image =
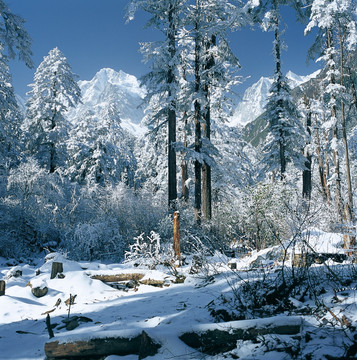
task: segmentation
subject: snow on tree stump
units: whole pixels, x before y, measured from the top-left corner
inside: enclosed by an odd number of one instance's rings
[[[53,262],[52,264],[51,275],[50,279],[54,279],[59,273],[63,273],[63,263],[59,262]]]
[[[6,287],[5,282],[4,280],[0,280],[0,296],[6,295],[5,294],[5,285]]]
[[[45,344],[45,352],[47,360],[55,360],[73,358],[97,358],[112,355],[126,356],[127,355],[134,354],[138,355],[140,359],[155,355],[161,346],[154,342],[144,330],[139,335],[131,337],[130,336],[112,337],[114,336],[97,338],[86,340],[82,339],[65,341],[50,341]]]

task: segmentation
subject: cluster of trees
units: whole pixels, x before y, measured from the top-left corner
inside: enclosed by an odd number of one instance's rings
[[[90,110],[77,116],[75,123],[68,120],[68,110],[81,104],[81,93],[67,60],[58,48],[52,49],[36,70],[24,115],[19,110],[11,84],[8,60],[16,55],[31,67],[31,41],[23,26],[23,20],[10,12],[4,2],[0,0],[0,86],[0,254],[9,256],[28,249],[59,246],[80,256],[89,258],[117,254],[119,258],[135,235],[153,230],[168,238],[167,214],[177,209],[182,210],[186,233],[197,233],[220,240],[242,237],[252,246],[262,248],[292,234],[291,220],[308,227],[305,214],[312,203],[337,216],[321,217],[321,209],[316,218],[325,225],[354,223],[352,173],[356,151],[352,145],[357,128],[356,63],[356,0],[275,0],[271,1],[205,0],[130,0],[126,17],[131,21],[137,11],[142,10],[152,15],[148,24],[162,32],[162,41],[141,44],[141,50],[151,70],[142,80],[147,90],[145,123],[149,130],[145,139],[136,139],[121,127],[120,112],[113,101],[98,114]],[[243,141],[242,129],[228,127],[225,123],[233,106],[231,88],[239,82],[239,60],[229,47],[228,33],[244,26],[258,27],[273,32],[274,80],[264,116],[268,134],[263,144],[255,148]],[[298,19],[306,24],[306,33],[316,28],[316,39],[309,55],[322,61],[323,67],[318,78],[310,85],[315,91],[302,88],[302,96],[295,96],[282,72],[282,5],[295,8]],[[334,170],[330,175],[330,163]]]

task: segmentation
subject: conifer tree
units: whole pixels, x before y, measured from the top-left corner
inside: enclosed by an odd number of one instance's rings
[[[334,166],[335,196],[338,217],[341,223],[346,216],[350,222],[353,216],[353,207],[352,186],[348,145],[346,127],[346,117],[345,104],[348,91],[353,91],[353,85],[350,90],[346,88],[347,82],[345,78],[345,74],[346,64],[345,60],[348,54],[354,54],[357,42],[356,20],[357,22],[356,9],[357,4],[355,0],[314,0],[311,6],[310,21],[305,30],[306,34],[316,27],[318,30],[315,42],[310,51],[310,57],[318,56],[320,61],[323,61],[325,77],[322,89],[321,97],[329,111],[328,112],[324,126],[326,130],[330,133],[332,138],[331,145]],[[341,135],[345,157],[347,192],[347,210],[344,209],[342,189],[342,175],[340,165],[341,150],[340,141]]]
[[[151,126],[157,129],[167,124],[168,188],[168,202],[169,208],[173,208],[177,197],[177,184],[176,153],[175,146],[176,142],[177,102],[178,90],[179,88],[178,69],[180,62],[177,48],[178,38],[178,29],[180,28],[181,16],[186,0],[165,0],[161,1],[149,0],[131,0],[128,10],[128,19],[131,20],[138,9],[141,9],[149,13],[152,17],[148,24],[156,28],[162,32],[164,36],[164,40],[159,42],[142,44],[141,50],[146,61],[151,63],[151,71],[142,79],[148,90],[147,100],[150,105],[150,99],[154,98],[160,102],[160,106],[150,109],[151,117],[150,121]]]
[[[274,32],[273,50],[275,63],[274,80],[270,91],[270,95],[265,110],[266,110],[265,117],[269,125],[269,133],[266,144],[263,150],[265,154],[263,161],[265,171],[279,174],[281,181],[285,178],[288,162],[292,162],[297,167],[301,169],[304,167],[304,160],[301,154],[301,150],[303,147],[303,138],[304,130],[300,122],[298,112],[291,95],[291,90],[287,80],[282,71],[281,51],[282,47],[280,35],[281,30],[280,27],[281,18],[279,8],[280,5],[292,5],[297,8],[298,1],[273,0],[269,8],[269,2],[264,2],[259,10],[264,15],[262,22],[264,30],[270,30]]]
[[[30,85],[32,89],[29,93],[30,97],[27,104],[26,120],[24,124],[24,128],[27,133],[27,143],[28,149],[31,155],[35,155],[41,166],[45,168],[52,174],[58,167],[64,165],[66,148],[65,143],[69,126],[65,116],[67,110],[80,102],[81,93],[78,85],[75,80],[75,76],[72,72],[67,60],[58,48],[54,48],[44,59],[35,72],[34,83]]]
[[[17,57],[29,67],[33,67],[31,47],[31,39],[24,27],[24,19],[12,13],[3,0],[0,0],[0,168],[7,168],[19,155],[19,146],[20,126],[22,121],[14,93],[10,71],[8,64],[9,59]]]

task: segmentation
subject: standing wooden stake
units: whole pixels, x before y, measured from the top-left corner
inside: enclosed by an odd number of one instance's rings
[[[175,211],[173,215],[173,232],[174,252],[176,257],[179,261],[179,265],[180,263],[181,258],[180,247],[180,216],[178,211]]]
[[[0,280],[0,296],[5,295],[5,282],[4,280]]]
[[[46,324],[49,335],[49,337],[50,339],[54,337],[54,335],[50,320],[50,316],[48,313],[46,319]]]
[[[63,271],[63,264],[59,262],[53,262],[52,264],[51,277],[49,278],[54,279],[58,273],[62,273]]]

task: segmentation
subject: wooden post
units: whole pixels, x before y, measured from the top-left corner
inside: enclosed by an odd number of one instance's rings
[[[173,215],[173,232],[174,252],[176,257],[179,261],[179,265],[180,263],[181,254],[180,251],[180,216],[178,211],[175,211]]]
[[[50,339],[54,337],[54,335],[50,320],[50,316],[48,313],[46,319],[46,324],[49,335],[49,337]]]
[[[51,277],[49,278],[54,279],[57,275],[58,273],[62,273],[63,271],[63,264],[59,262],[53,262],[52,264]]]
[[[5,295],[5,282],[4,280],[0,280],[0,296]]]

